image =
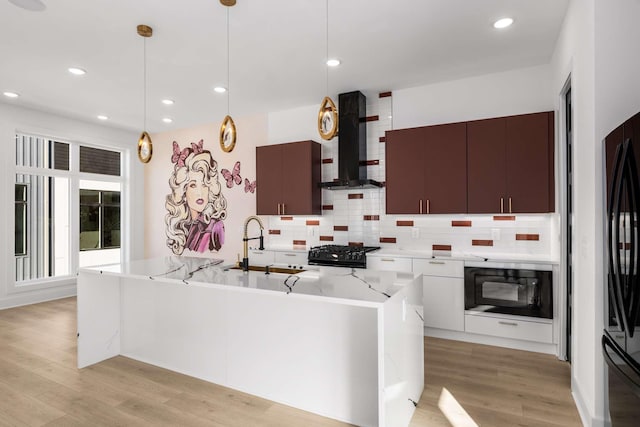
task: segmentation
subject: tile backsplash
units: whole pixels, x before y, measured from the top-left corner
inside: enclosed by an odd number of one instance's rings
[[[322,217],[279,216],[264,217],[268,231],[266,245],[272,248],[290,249],[294,247],[305,248],[325,244],[356,244],[404,249],[450,251],[454,253],[528,255],[554,259],[558,257],[560,243],[559,228],[559,218],[558,214],[502,215],[385,215],[385,189],[322,190]],[[369,178],[385,182],[385,131],[393,129],[392,106],[392,93],[386,92],[367,99],[367,172]],[[330,141],[322,141],[322,181],[329,181],[337,177],[338,160],[337,137]]]

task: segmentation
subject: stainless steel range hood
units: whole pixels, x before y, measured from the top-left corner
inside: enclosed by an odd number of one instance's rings
[[[367,143],[366,120],[366,97],[359,91],[339,94],[338,117],[338,177],[335,181],[321,182],[320,187],[326,189],[335,190],[361,188],[381,188],[383,183],[367,178]]]

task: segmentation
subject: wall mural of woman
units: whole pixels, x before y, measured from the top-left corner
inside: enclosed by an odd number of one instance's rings
[[[218,165],[209,151],[203,149],[203,139],[181,150],[177,142],[173,141],[173,154],[171,158],[174,168],[168,182],[172,192],[166,196],[165,206],[168,212],[165,217],[167,240],[167,245],[175,254],[180,255],[186,249],[199,252],[212,251],[218,251],[224,243],[224,225],[223,221],[227,215],[227,202],[221,191],[221,187],[218,177]]]

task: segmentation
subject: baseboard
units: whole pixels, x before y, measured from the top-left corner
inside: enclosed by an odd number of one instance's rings
[[[44,289],[22,294],[11,294],[3,298],[0,298],[0,309],[6,309],[21,306],[39,303],[64,298],[74,296],[76,296],[76,283],[49,289]]]
[[[571,386],[572,396],[576,405],[581,420],[584,427],[611,427],[610,420],[606,420],[592,416],[588,409],[580,389],[572,374],[571,379]]]

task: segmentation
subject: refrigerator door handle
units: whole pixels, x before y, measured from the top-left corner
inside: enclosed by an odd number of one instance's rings
[[[612,297],[612,302],[621,327],[632,338],[634,334],[634,328],[640,309],[640,293],[635,261],[638,254],[638,229],[634,220],[639,217],[640,209],[637,202],[640,198],[640,191],[638,179],[638,171],[631,141],[627,139],[616,148],[613,173],[608,204],[608,236],[609,284]],[[621,220],[624,228],[629,227],[628,242],[626,240],[627,233],[620,230]],[[622,206],[623,201],[629,202],[629,206]]]
[[[602,351],[605,361],[611,370],[613,370],[632,390],[634,394],[640,397],[640,364],[634,360],[616,343],[608,335],[606,330],[602,337]],[[616,364],[611,355],[607,350],[608,346],[624,363],[630,370],[634,374],[635,378],[629,375],[629,373],[622,370],[618,364]]]

